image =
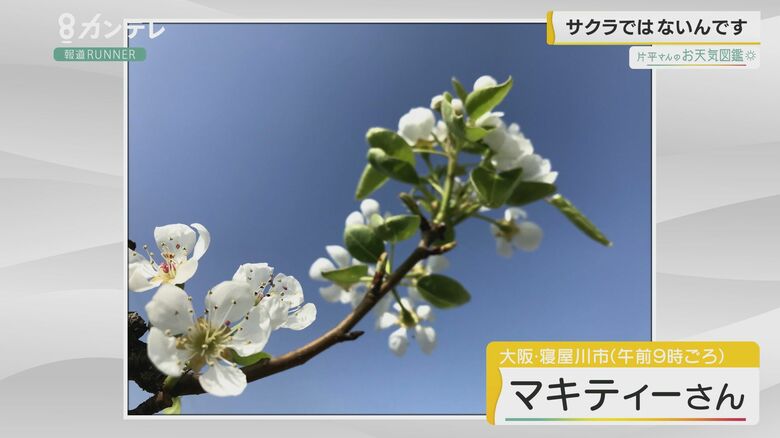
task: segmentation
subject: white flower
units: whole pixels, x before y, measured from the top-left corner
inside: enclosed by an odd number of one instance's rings
[[[433,110],[439,110],[441,105],[441,103],[444,99],[444,95],[437,95],[431,98],[430,109]]]
[[[527,216],[525,211],[516,207],[510,207],[505,210],[504,219],[499,221],[499,225],[491,224],[491,232],[495,238],[498,253],[505,257],[511,257],[514,247],[525,251],[533,251],[537,249],[542,239],[543,235],[542,229],[536,224],[526,220]]]
[[[303,304],[304,298],[302,287],[299,281],[292,276],[288,276],[280,273],[271,281],[273,274],[273,268],[266,263],[248,263],[240,266],[233,277],[233,281],[244,281],[249,285],[258,304],[266,309],[270,316],[272,329],[286,328],[294,330],[301,330],[309,326],[316,318],[316,306],[312,303]],[[267,293],[265,290],[270,284],[270,288]]]
[[[332,260],[322,257],[318,258],[311,266],[309,271],[309,275],[312,279],[320,281],[329,282],[321,273],[341,269],[360,264],[358,261],[354,260],[346,249],[338,245],[327,245],[326,250]],[[360,283],[353,285],[347,289],[335,283],[329,284],[331,285],[319,288],[320,293],[325,300],[331,302],[339,302],[343,304],[349,303],[354,307],[362,300],[364,285]]]
[[[450,103],[451,106],[453,110],[456,114],[463,114],[464,110],[464,106],[462,101],[458,98],[454,98]]]
[[[521,179],[525,181],[542,182],[552,184],[557,178],[558,172],[551,171],[551,165],[550,161],[534,153],[534,148],[530,140],[519,130],[519,126],[513,123],[507,128],[499,127],[489,132],[483,140],[491,149],[494,153],[491,160],[497,171],[502,172],[522,167]]]
[[[345,226],[356,225],[367,225],[371,226],[382,222],[382,215],[380,211],[380,204],[374,199],[367,198],[360,203],[360,211],[355,211],[349,214],[345,221]],[[385,216],[390,215],[386,211]],[[378,215],[378,218],[373,216]]]
[[[195,223],[190,226],[182,224],[173,224],[155,228],[154,235],[163,262],[157,263],[147,245],[143,245],[149,259],[142,257],[136,250],[129,250],[128,261],[128,286],[130,290],[137,292],[143,292],[165,283],[170,284],[183,284],[193,276],[197,269],[199,260],[207,250],[210,243],[210,235],[207,229],[200,224]]]
[[[522,167],[521,179],[524,181],[531,181],[552,184],[556,181],[559,172],[551,171],[551,165],[550,161],[536,154],[523,156],[520,160],[519,167]]]
[[[432,255],[425,260],[417,264],[410,273],[413,277],[420,277],[431,274],[440,273],[449,267],[449,261],[444,255]],[[407,287],[409,297],[417,301],[426,301],[419,292],[416,286],[416,280],[414,280],[411,285]]]
[[[481,116],[475,121],[475,125],[486,129],[501,128],[504,124],[501,118],[504,116],[504,112],[487,112]]]
[[[196,373],[204,390],[215,396],[232,396],[242,393],[247,384],[245,375],[232,360],[234,352],[243,357],[261,352],[268,341],[271,331],[271,319],[265,307],[255,305],[255,298],[247,282],[225,281],[214,287],[207,293],[205,301],[206,312],[205,316],[195,319],[190,297],[179,287],[164,283],[145,307],[152,327],[148,339],[148,355],[153,364],[167,376],[179,377],[188,369]],[[200,371],[206,366],[205,372]]]
[[[497,81],[491,76],[487,75],[483,75],[476,80],[473,85],[473,90],[478,90],[495,86],[497,85]]]
[[[455,98],[450,101],[451,108],[452,107],[454,112],[458,114],[462,114],[464,109],[463,103],[459,98]],[[443,95],[436,95],[431,99],[430,108],[432,110],[440,110],[441,104],[444,99],[445,99]]]
[[[418,107],[412,109],[400,118],[398,124],[398,134],[404,138],[410,145],[415,145],[418,141],[423,140],[429,141],[432,140],[431,135],[435,122],[435,117],[433,113],[429,108]]]
[[[408,336],[408,330],[414,329],[414,337],[424,353],[430,354],[435,347],[436,343],[436,334],[434,329],[429,326],[422,325],[423,322],[433,322],[432,308],[428,305],[420,305],[415,308],[411,300],[407,298],[401,298],[402,308],[397,301],[393,306],[395,313],[387,311],[382,314],[377,322],[378,329],[386,329],[397,325],[399,328],[394,331],[389,335],[388,344],[389,348],[395,355],[400,356],[404,355],[407,349],[409,343]]]

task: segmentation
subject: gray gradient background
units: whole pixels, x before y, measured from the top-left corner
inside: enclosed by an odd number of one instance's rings
[[[0,15],[7,18],[0,28],[0,206],[0,290],[4,316],[0,320],[0,436],[123,436],[181,434],[189,437],[250,433],[352,437],[414,436],[423,432],[454,436],[526,434],[558,436],[597,432],[604,436],[656,436],[661,430],[648,427],[624,427],[574,426],[524,429],[491,428],[481,419],[451,420],[349,420],[147,421],[123,421],[123,343],[125,286],[123,280],[123,84],[121,64],[54,63],[50,51],[59,44],[57,17],[66,10],[83,19],[102,11],[103,18],[117,23],[124,17],[251,19],[275,18],[474,19],[542,18],[547,9],[584,9],[579,2],[420,1],[315,1],[275,4],[245,1],[145,0],[125,3],[11,0],[0,4]],[[657,339],[754,339],[762,345],[761,422],[757,427],[664,427],[663,433],[673,436],[775,436],[780,428],[780,290],[780,234],[777,230],[780,214],[780,136],[777,103],[780,97],[780,2],[742,1],[738,9],[763,11],[761,68],[753,71],[662,71],[657,73]],[[632,9],[732,10],[737,6],[728,2],[657,1],[633,3]],[[590,1],[588,10],[627,10],[625,1]],[[121,45],[120,35],[109,45]]]

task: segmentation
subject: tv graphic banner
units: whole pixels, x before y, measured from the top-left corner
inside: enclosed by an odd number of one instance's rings
[[[701,425],[728,424],[748,425],[758,423],[759,413],[759,346],[752,342],[492,342],[487,349],[487,418],[490,423],[499,425],[560,424],[697,424]]]

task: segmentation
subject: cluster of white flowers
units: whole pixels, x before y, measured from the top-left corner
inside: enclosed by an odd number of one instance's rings
[[[432,308],[417,288],[417,279],[440,272],[448,266],[448,260],[442,256],[433,256],[417,265],[404,281],[408,296],[402,297],[394,290],[383,297],[376,307],[377,316],[376,327],[380,329],[397,328],[390,334],[388,344],[391,351],[398,356],[404,355],[408,347],[410,332],[425,353],[430,353],[436,345],[436,331],[429,325],[433,320]],[[551,170],[550,161],[534,153],[533,143],[521,132],[517,123],[505,124],[503,112],[490,111],[468,122],[470,127],[478,127],[487,131],[481,141],[490,151],[490,161],[498,173],[521,168],[521,181],[554,184],[558,173]],[[447,124],[435,115],[440,111],[445,98],[456,115],[465,115],[465,104],[461,99],[436,95],[431,100],[429,108],[415,107],[399,118],[397,134],[413,148],[430,149],[437,143],[443,145],[449,135]],[[319,288],[324,300],[355,306],[363,299],[370,276],[356,283],[340,284],[325,277],[329,271],[349,271],[351,267],[364,265],[359,261],[355,260],[345,248],[339,245],[329,245],[325,248],[329,258],[320,257],[309,267],[310,278],[330,284]],[[542,240],[542,228],[528,220],[524,210],[513,207],[505,210],[503,219],[495,220],[482,216],[492,222],[489,229],[496,240],[497,250],[502,256],[511,256],[514,249],[533,252]],[[372,199],[364,199],[360,205],[360,209],[349,214],[345,222],[345,226],[364,225],[374,228],[390,215],[382,213],[378,202]],[[474,82],[472,90],[476,91],[497,86],[497,81],[492,76],[482,76]],[[467,196],[470,202],[478,202],[477,193],[456,177],[454,183],[455,191],[459,193],[468,190]],[[373,276],[373,269],[369,265],[363,271]],[[481,212],[489,210],[484,206]]]
[[[416,286],[416,278],[441,272],[449,266],[449,261],[442,255],[433,255],[416,265],[410,273],[412,280],[406,287],[408,296],[396,301],[392,295],[385,296],[378,305],[376,327],[381,330],[398,326],[388,337],[388,346],[393,353],[398,356],[404,356],[409,343],[408,334],[410,330],[424,354],[430,354],[436,346],[436,330],[429,325],[435,320],[432,308],[418,290]]]
[[[532,142],[522,133],[518,124],[514,123],[508,125],[503,121],[504,113],[496,111],[483,114],[473,124],[489,131],[482,140],[492,151],[491,162],[497,171],[501,172],[522,168],[521,180],[525,181],[552,184],[557,180],[558,172],[552,170],[550,161],[535,153]],[[527,214],[520,208],[510,208],[505,211],[503,220],[499,221],[503,226],[491,225],[491,233],[496,239],[498,253],[504,256],[511,256],[514,248],[532,252],[539,246],[542,236],[542,229],[536,224],[526,220]],[[430,109],[418,107],[411,110],[400,118],[398,125],[398,132],[410,145],[415,146],[421,141],[442,141],[448,134],[447,126],[442,120],[436,121],[433,109],[438,111],[445,96],[436,94],[431,100]],[[473,91],[495,86],[497,82],[493,77],[485,75],[478,78],[473,85]],[[450,102],[456,114],[464,114],[464,105],[460,99],[455,98]],[[458,179],[457,186],[461,184]]]
[[[182,224],[172,224],[155,228],[154,235],[163,260],[159,264],[145,245],[148,259],[131,249],[129,253],[129,289],[136,292],[141,292],[160,286],[145,307],[151,326],[147,341],[149,358],[160,371],[169,376],[178,377],[189,370],[196,374],[203,389],[216,396],[232,396],[242,393],[247,384],[246,376],[237,366],[237,357],[245,358],[262,352],[272,331],[281,328],[301,330],[309,326],[316,318],[316,306],[312,303],[304,303],[303,290],[299,281],[282,273],[273,276],[273,268],[266,263],[249,263],[240,265],[232,280],[220,282],[206,293],[204,315],[196,318],[191,297],[180,287],[196,273],[198,261],[206,251],[210,242],[210,236],[206,228],[199,224],[193,224],[191,228]],[[195,230],[199,232],[200,237],[196,240]]]
[[[474,121],[474,125],[490,131],[482,140],[493,152],[492,163],[499,172],[522,168],[522,180],[548,183],[553,184],[557,177],[557,172],[552,171],[550,161],[535,153],[531,141],[521,132],[518,124],[512,123],[507,126],[503,120],[504,112],[487,112]],[[439,109],[444,96],[438,95],[432,98],[430,109],[421,107],[413,108],[399,119],[398,132],[412,147],[421,141],[429,141],[440,140],[447,136],[447,126],[441,119],[437,122],[433,110]],[[478,90],[498,85],[496,80],[490,76],[482,76],[473,83],[473,90]],[[463,114],[464,104],[460,99],[454,98],[450,103],[456,114]]]
[[[389,338],[389,346],[392,352],[399,356],[405,354],[408,344],[408,330],[413,332],[424,353],[430,353],[436,345],[436,334],[433,327],[422,325],[434,321],[430,305],[424,304],[414,306],[415,302],[424,303],[424,299],[417,291],[413,283],[408,286],[408,297],[401,298],[401,302],[396,301],[391,294],[386,295],[375,308],[377,319],[376,327],[383,330],[398,325],[398,329],[392,332]],[[358,283],[348,287],[334,283],[324,277],[322,273],[363,264],[351,257],[346,249],[338,245],[327,245],[326,250],[330,258],[320,257],[310,267],[309,274],[312,279],[330,283],[319,290],[325,301],[351,304],[353,308],[363,299],[366,291],[366,283]],[[390,215],[389,211],[382,213],[380,205],[375,199],[364,199],[360,205],[360,209],[349,214],[345,221],[345,225],[366,225],[373,226]],[[412,271],[413,276],[420,276],[441,271],[449,264],[443,256],[430,256],[426,262],[420,262]],[[369,276],[373,276],[374,268],[367,267]]]
[[[309,276],[314,280],[331,283],[329,285],[320,288],[320,294],[328,302],[339,302],[343,304],[351,304],[353,308],[363,299],[366,287],[364,283],[357,283],[346,288],[325,278],[322,273],[364,264],[352,258],[348,251],[340,245],[327,245],[326,250],[330,258],[320,257],[312,264],[309,270]],[[368,198],[362,201],[360,205],[360,210],[351,212],[345,220],[345,226],[356,225],[365,225],[372,226],[381,222],[382,218],[389,216],[390,212],[381,213],[380,205],[376,200]],[[368,266],[368,274],[373,275],[373,268]]]

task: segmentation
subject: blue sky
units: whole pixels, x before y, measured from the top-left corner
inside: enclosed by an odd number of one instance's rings
[[[152,244],[154,225],[200,222],[210,229],[213,243],[187,287],[198,303],[207,288],[231,277],[239,263],[264,261],[302,282],[307,300],[318,305],[318,320],[304,332],[275,331],[267,347],[269,354],[281,354],[314,339],[346,315],[349,307],[325,302],[317,291],[322,284],[308,278],[308,268],[328,244],[340,244],[345,216],[358,206],[352,193],[365,161],[364,131],[375,125],[395,129],[400,116],[414,106],[428,106],[431,96],[448,89],[452,75],[469,85],[481,74],[515,78],[514,88],[500,108],[508,121],[515,121],[560,174],[557,186],[616,243],[607,249],[587,239],[550,206],[543,203],[526,208],[531,218],[546,232],[540,250],[504,259],[497,255],[486,223],[474,220],[458,228],[458,249],[451,254],[448,273],[472,292],[472,302],[460,308],[436,311],[437,349],[428,357],[413,344],[404,358],[395,358],[387,348],[387,332],[376,332],[368,319],[358,326],[368,333],[356,342],[339,344],[303,366],[250,384],[242,396],[222,400],[205,394],[184,399],[185,413],[321,414],[484,413],[484,348],[492,340],[650,340],[651,328],[651,79],[649,71],[631,71],[625,47],[547,47],[543,24],[167,24],[165,33],[152,41],[140,33],[131,43],[148,49],[147,61],[129,64],[129,232],[133,241]],[[386,211],[404,212],[396,197],[402,186],[390,182],[375,195]],[[153,295],[130,293],[130,308],[140,310]],[[130,406],[148,396],[130,383]]]

